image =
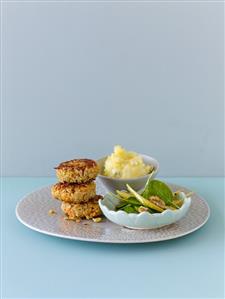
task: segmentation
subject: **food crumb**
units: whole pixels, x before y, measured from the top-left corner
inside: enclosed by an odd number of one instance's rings
[[[102,218],[100,217],[95,218],[91,219],[96,223],[98,223],[102,221]]]
[[[52,216],[56,214],[56,211],[52,209],[51,208],[48,212],[49,215]]]

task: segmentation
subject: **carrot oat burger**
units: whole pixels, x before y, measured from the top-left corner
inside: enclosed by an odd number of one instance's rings
[[[98,204],[98,201],[101,196],[96,195],[93,199],[88,201],[88,202],[80,204],[73,204],[65,202],[62,202],[61,207],[62,211],[66,214],[67,218],[71,220],[85,219],[91,219],[97,217],[101,215],[101,210]]]
[[[72,160],[60,163],[55,169],[56,169],[56,174],[60,182],[77,183],[84,183],[95,179],[98,174],[99,170],[99,168],[97,164],[94,160],[86,159],[76,159]]]
[[[99,172],[99,168],[97,164],[94,160],[86,159],[76,159],[60,163],[56,168],[56,174],[58,178],[59,182],[52,186],[51,191],[53,197],[62,201],[61,207],[62,211],[66,214],[67,219],[74,220],[78,222],[82,219],[91,219],[96,220],[98,216],[102,214],[99,206],[98,201],[102,196],[96,195],[96,185],[94,181]]]
[[[52,186],[51,192],[53,197],[62,201],[68,202],[71,203],[79,203],[86,202],[95,197],[96,193],[96,185],[94,181],[92,181],[88,183],[83,183],[79,184],[75,183],[60,183],[60,182]]]

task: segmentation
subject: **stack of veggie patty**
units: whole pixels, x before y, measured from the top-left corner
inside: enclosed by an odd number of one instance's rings
[[[57,177],[59,181],[57,184],[53,185],[51,191],[53,197],[57,199],[62,201],[61,208],[66,215],[68,219],[74,220],[78,220],[83,218],[90,219],[101,215],[101,211],[98,204],[98,200],[101,196],[96,195],[96,184],[94,180],[98,174],[99,170],[97,163],[95,161],[88,159],[76,159],[64,162],[60,164],[55,168]]]

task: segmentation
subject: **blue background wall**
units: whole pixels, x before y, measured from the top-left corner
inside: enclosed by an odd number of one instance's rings
[[[53,167],[59,162],[77,157],[89,157],[96,158],[111,152],[114,144],[121,144],[130,149],[152,155],[159,160],[161,167],[161,175],[173,176],[177,175],[188,176],[196,175],[211,176],[223,175],[224,134],[223,129],[224,116],[223,103],[223,4],[219,3],[139,3],[35,3],[5,3],[3,5],[3,152],[4,163],[3,168],[4,175],[54,175]]]

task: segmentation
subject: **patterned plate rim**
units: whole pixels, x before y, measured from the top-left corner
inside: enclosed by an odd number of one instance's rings
[[[16,216],[20,223],[32,230],[43,234],[51,236],[65,239],[82,241],[89,242],[103,243],[124,244],[153,243],[176,239],[190,234],[194,232],[204,226],[209,219],[210,217],[210,209],[209,205],[206,200],[202,198],[202,197],[195,193],[195,194],[198,198],[199,199],[203,201],[207,209],[207,214],[203,221],[198,225],[192,229],[191,229],[186,232],[182,233],[179,235],[174,235],[170,237],[166,237],[161,239],[153,240],[145,239],[147,240],[118,240],[86,238],[66,235],[58,233],[56,233],[41,229],[29,224],[29,223],[23,220],[20,215],[19,211],[21,204],[22,204],[27,201],[29,196],[33,195],[42,191],[46,189],[50,188],[51,185],[46,185],[31,192],[26,194],[22,199],[20,199],[16,205],[15,212]],[[190,191],[188,188],[178,185],[170,183],[168,183],[169,186],[173,188],[185,190],[189,192]],[[135,230],[136,232],[140,231],[144,231],[142,230]],[[111,221],[107,220],[105,220],[109,222]],[[146,228],[145,231],[147,231]]]

